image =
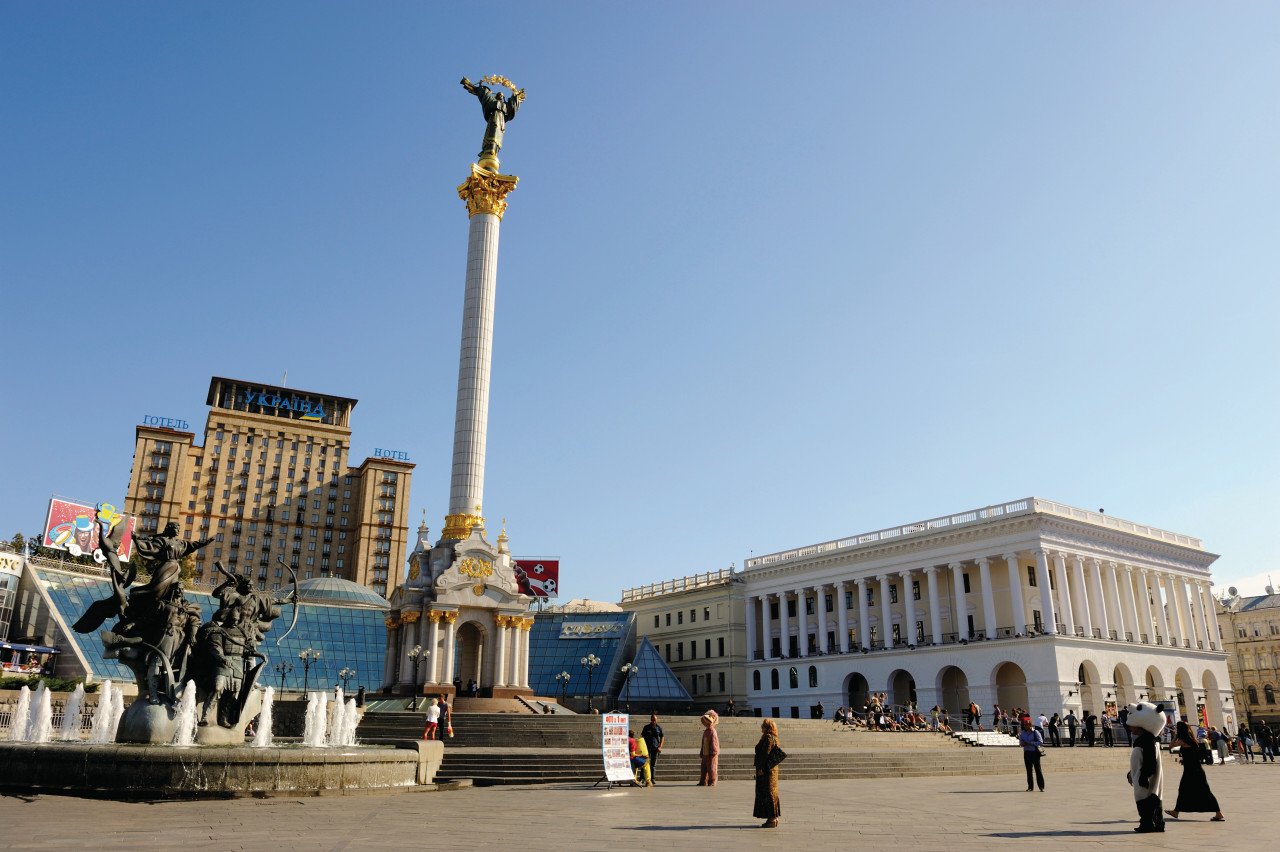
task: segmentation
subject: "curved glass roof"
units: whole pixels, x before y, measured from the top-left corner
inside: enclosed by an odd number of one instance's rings
[[[314,602],[339,602],[347,604],[372,607],[384,610],[390,609],[390,602],[369,588],[341,578],[328,577],[306,580],[299,583],[299,593],[302,600]]]

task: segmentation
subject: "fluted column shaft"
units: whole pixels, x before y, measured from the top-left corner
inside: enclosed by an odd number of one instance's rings
[[[439,645],[440,637],[438,615],[436,618],[430,618],[429,639],[429,644],[427,649],[429,653],[429,683],[439,683],[439,676],[440,650]]]
[[[888,575],[877,575],[880,586],[882,632],[882,642],[884,647],[888,648],[893,646],[891,630],[892,622],[889,589]]]
[[[1026,634],[1026,616],[1025,603],[1022,590],[1022,574],[1016,553],[1004,554],[1009,576],[1009,585],[1011,600],[1011,607],[1014,629],[1017,634]]]
[[[839,633],[838,640],[840,653],[845,653],[849,652],[848,620],[847,609],[845,604],[846,586],[844,581],[840,581],[835,586],[835,602]]]
[[[937,567],[930,566],[924,569],[927,580],[931,635],[933,644],[939,646],[942,642],[942,630],[939,595],[937,577]]]
[[[815,586],[815,609],[818,621],[817,627],[819,651],[824,655],[828,654],[830,650],[827,610],[825,605],[826,593],[826,585]]]
[[[899,573],[903,583],[903,589],[906,617],[905,635],[907,644],[911,646],[916,644],[918,638],[916,632],[916,616],[911,569]]]
[[[866,592],[867,579],[863,578],[857,580],[857,593],[859,608],[859,620],[860,642],[863,648],[870,648],[870,631],[868,606]]]
[[[795,592],[797,604],[798,630],[798,657],[803,658],[807,657],[808,638],[807,593],[806,588],[798,588]]]
[[[1103,575],[1105,579],[1109,595],[1114,603],[1114,609],[1116,617],[1115,627],[1118,639],[1123,641],[1126,631],[1126,627],[1116,573],[1116,563],[1107,561]]]
[[[1156,615],[1156,622],[1159,628],[1160,643],[1166,645],[1171,644],[1172,639],[1166,605],[1162,596],[1162,575],[1156,571],[1151,571],[1149,576]]]
[[[496,647],[497,653],[495,671],[496,686],[503,687],[508,686],[507,655],[507,636],[509,629],[510,617],[498,615],[497,620],[497,638]]]
[[[1141,589],[1138,595],[1139,613],[1138,642],[1153,643],[1155,629],[1151,603],[1148,577],[1149,573],[1147,569],[1139,569],[1136,579],[1136,586]]]
[[[785,659],[790,656],[789,644],[790,632],[790,623],[787,604],[787,592],[778,592],[779,608],[780,638],[780,658]]]
[[[456,628],[455,621],[451,619],[447,621],[445,633],[444,664],[444,672],[443,674],[445,682],[451,682],[454,676],[455,650]]]
[[[1065,556],[1062,552],[1054,552],[1053,557],[1054,568],[1058,590],[1058,602],[1060,609],[1062,622],[1067,635],[1074,636],[1076,624],[1071,600]]]
[[[1140,626],[1139,622],[1140,616],[1137,605],[1132,566],[1120,564],[1118,578],[1121,588],[1121,602],[1128,631],[1133,634],[1133,641],[1139,642]]]
[[[1100,630],[1101,636],[1106,639],[1109,635],[1110,623],[1106,598],[1103,591],[1100,559],[1088,558],[1090,588],[1093,593],[1093,600],[1097,605],[1092,609],[1095,626]]]
[[[977,560],[979,569],[983,608],[985,636],[989,639],[995,639],[997,634],[996,614],[994,597],[990,573],[990,560],[984,557]]]
[[[1043,625],[1046,633],[1057,634],[1057,622],[1053,599],[1053,593],[1049,578],[1048,560],[1045,551],[1037,549],[1034,553],[1036,564],[1037,581],[1040,593]]]
[[[1078,555],[1071,555],[1073,583],[1072,587],[1076,594],[1076,599],[1077,606],[1075,611],[1077,618],[1082,624],[1086,637],[1092,638],[1093,632],[1093,622],[1082,557]]]
[[[755,660],[756,646],[756,622],[758,601],[756,596],[749,596],[746,601],[745,612],[745,628],[746,654],[748,662]]]
[[[963,565],[957,561],[948,565],[952,572],[952,580],[954,604],[952,623],[954,631],[957,635],[957,639],[969,639],[969,634],[967,622],[967,609],[965,605],[965,595],[963,583]]]
[[[1167,597],[1172,603],[1172,614],[1173,620],[1176,624],[1177,632],[1176,637],[1180,646],[1189,639],[1189,631],[1185,616],[1185,603],[1179,594],[1177,578],[1172,574],[1166,574],[1164,578],[1166,587]]]

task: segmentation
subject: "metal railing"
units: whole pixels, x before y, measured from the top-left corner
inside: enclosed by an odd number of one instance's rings
[[[624,590],[622,594],[622,602],[626,603],[667,594],[687,591],[730,582],[736,573],[730,568],[669,580]]]

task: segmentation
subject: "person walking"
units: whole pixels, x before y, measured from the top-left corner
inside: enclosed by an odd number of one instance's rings
[[[647,744],[650,781],[650,786],[656,785],[656,768],[665,740],[665,734],[658,720],[656,713],[651,713],[650,721],[641,731],[641,737]]]
[[[1177,820],[1182,812],[1215,812],[1210,821],[1226,821],[1222,811],[1208,784],[1200,749],[1186,722],[1178,722],[1175,734],[1171,742],[1171,749],[1177,748],[1183,764],[1183,772],[1174,809],[1164,811],[1167,815]]]
[[[1027,792],[1033,791],[1033,770],[1035,783],[1042,793],[1045,788],[1045,784],[1041,766],[1043,738],[1038,730],[1033,727],[1029,718],[1024,717],[1021,722],[1021,730],[1018,736],[1023,752],[1024,763],[1027,779]]]
[[[1060,714],[1056,713],[1050,719],[1047,727],[1050,743],[1055,747],[1061,747],[1061,740],[1059,730],[1061,722]]]
[[[445,694],[439,695],[440,716],[440,720],[443,731],[449,738],[453,737],[452,720],[452,710]]]
[[[441,711],[437,700],[433,698],[430,703],[427,709],[426,724],[423,736],[423,740],[435,740],[439,722]]]
[[[699,755],[701,767],[698,786],[715,786],[717,782],[718,770],[719,739],[716,728],[718,721],[718,714],[713,710],[708,710],[701,718],[703,729]]]
[[[1237,741],[1239,745],[1242,758],[1247,758],[1247,762],[1251,763],[1255,762],[1255,756],[1253,748],[1253,735],[1247,723],[1241,725],[1237,734]]]
[[[1261,756],[1264,763],[1269,761],[1275,763],[1276,749],[1275,735],[1269,726],[1265,721],[1260,721],[1255,727],[1255,731]]]
[[[1066,722],[1069,734],[1068,747],[1075,747],[1076,735],[1078,724],[1078,720],[1073,709],[1068,711],[1066,718]]]
[[[753,817],[764,819],[763,828],[773,828],[778,826],[781,813],[778,785],[779,765],[787,757],[781,748],[776,724],[772,718],[765,718],[761,724],[762,736],[755,746],[754,757],[755,779],[755,791]]]
[[[1109,748],[1114,746],[1114,740],[1112,722],[1109,712],[1104,712],[1100,721],[1103,740],[1105,746]]]

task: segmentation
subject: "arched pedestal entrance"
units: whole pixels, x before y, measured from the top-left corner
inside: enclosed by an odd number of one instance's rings
[[[488,667],[490,674],[486,674],[486,633],[477,622],[471,621],[462,625],[457,631],[454,659],[456,660],[455,670],[451,674],[451,681],[459,688],[460,694],[466,695],[471,685],[475,684],[480,695],[490,695],[493,684],[491,675],[492,663]]]
[[[1005,662],[997,668],[993,679],[996,687],[996,703],[1007,712],[1011,712],[1016,708],[1029,710],[1029,701],[1025,674],[1021,667],[1011,662]]]
[[[967,677],[961,669],[955,666],[947,666],[938,673],[937,687],[941,700],[941,706],[957,724],[962,717],[962,711],[966,710],[970,701],[968,682]]]

